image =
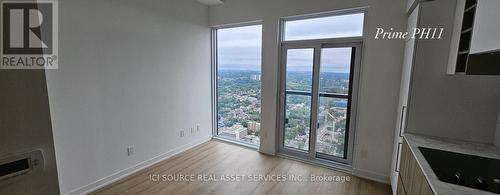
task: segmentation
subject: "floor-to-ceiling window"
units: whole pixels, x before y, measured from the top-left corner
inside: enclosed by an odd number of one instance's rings
[[[280,104],[281,115],[279,133],[279,152],[308,160],[328,160],[350,164],[354,129],[355,109],[355,99],[359,69],[362,42],[364,13],[360,11],[343,14],[332,14],[313,16],[304,16],[285,18],[283,22],[281,49],[281,61]]]
[[[259,137],[260,133],[261,91],[261,47],[262,25],[246,25],[244,26],[217,28],[213,29],[214,35],[215,65],[216,99],[215,103],[216,123],[216,136],[224,139],[228,139],[248,144],[258,145],[260,141]]]

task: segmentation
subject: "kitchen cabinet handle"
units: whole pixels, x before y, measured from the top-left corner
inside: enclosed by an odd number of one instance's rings
[[[399,172],[400,170],[400,166],[401,150],[400,152],[402,144],[403,143],[398,143],[396,163],[395,168],[395,172]]]
[[[400,123],[399,136],[402,137],[403,137],[402,132],[403,134],[403,127],[406,122],[406,112],[407,106],[403,106],[402,109],[400,119],[401,117]]]

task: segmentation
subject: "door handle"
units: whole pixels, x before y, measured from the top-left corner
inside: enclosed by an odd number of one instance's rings
[[[406,113],[407,107],[406,105],[402,107],[400,119],[400,123],[399,136],[402,137],[403,137],[402,132],[403,134],[403,129],[404,125],[406,122]]]
[[[395,168],[395,172],[399,172],[400,170],[400,166],[401,150],[400,152],[402,145],[402,143],[398,143],[397,153],[396,160]]]

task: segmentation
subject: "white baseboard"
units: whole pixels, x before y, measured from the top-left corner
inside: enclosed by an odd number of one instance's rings
[[[382,174],[366,170],[357,169],[353,169],[353,175],[363,178],[379,182],[381,183],[390,184],[390,180],[389,176]]]
[[[213,137],[209,136],[208,137],[204,137],[193,141],[184,145],[180,146],[169,151],[156,157],[150,159],[139,163],[135,165],[112,174],[92,183],[63,194],[72,195],[87,194],[96,190],[119,180],[144,169],[159,162],[167,159],[175,155],[185,151],[208,141]]]

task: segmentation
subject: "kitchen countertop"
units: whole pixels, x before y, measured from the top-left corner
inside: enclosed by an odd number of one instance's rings
[[[418,148],[419,146],[441,150],[466,154],[480,156],[489,158],[500,159],[500,149],[491,144],[485,144],[442,138],[421,135],[405,133],[404,138],[410,147],[411,151],[415,157],[431,187],[435,194],[440,195],[446,195],[451,194],[455,195],[460,194],[469,195],[493,195],[494,193],[461,186],[440,181],[434,173],[433,171]]]

